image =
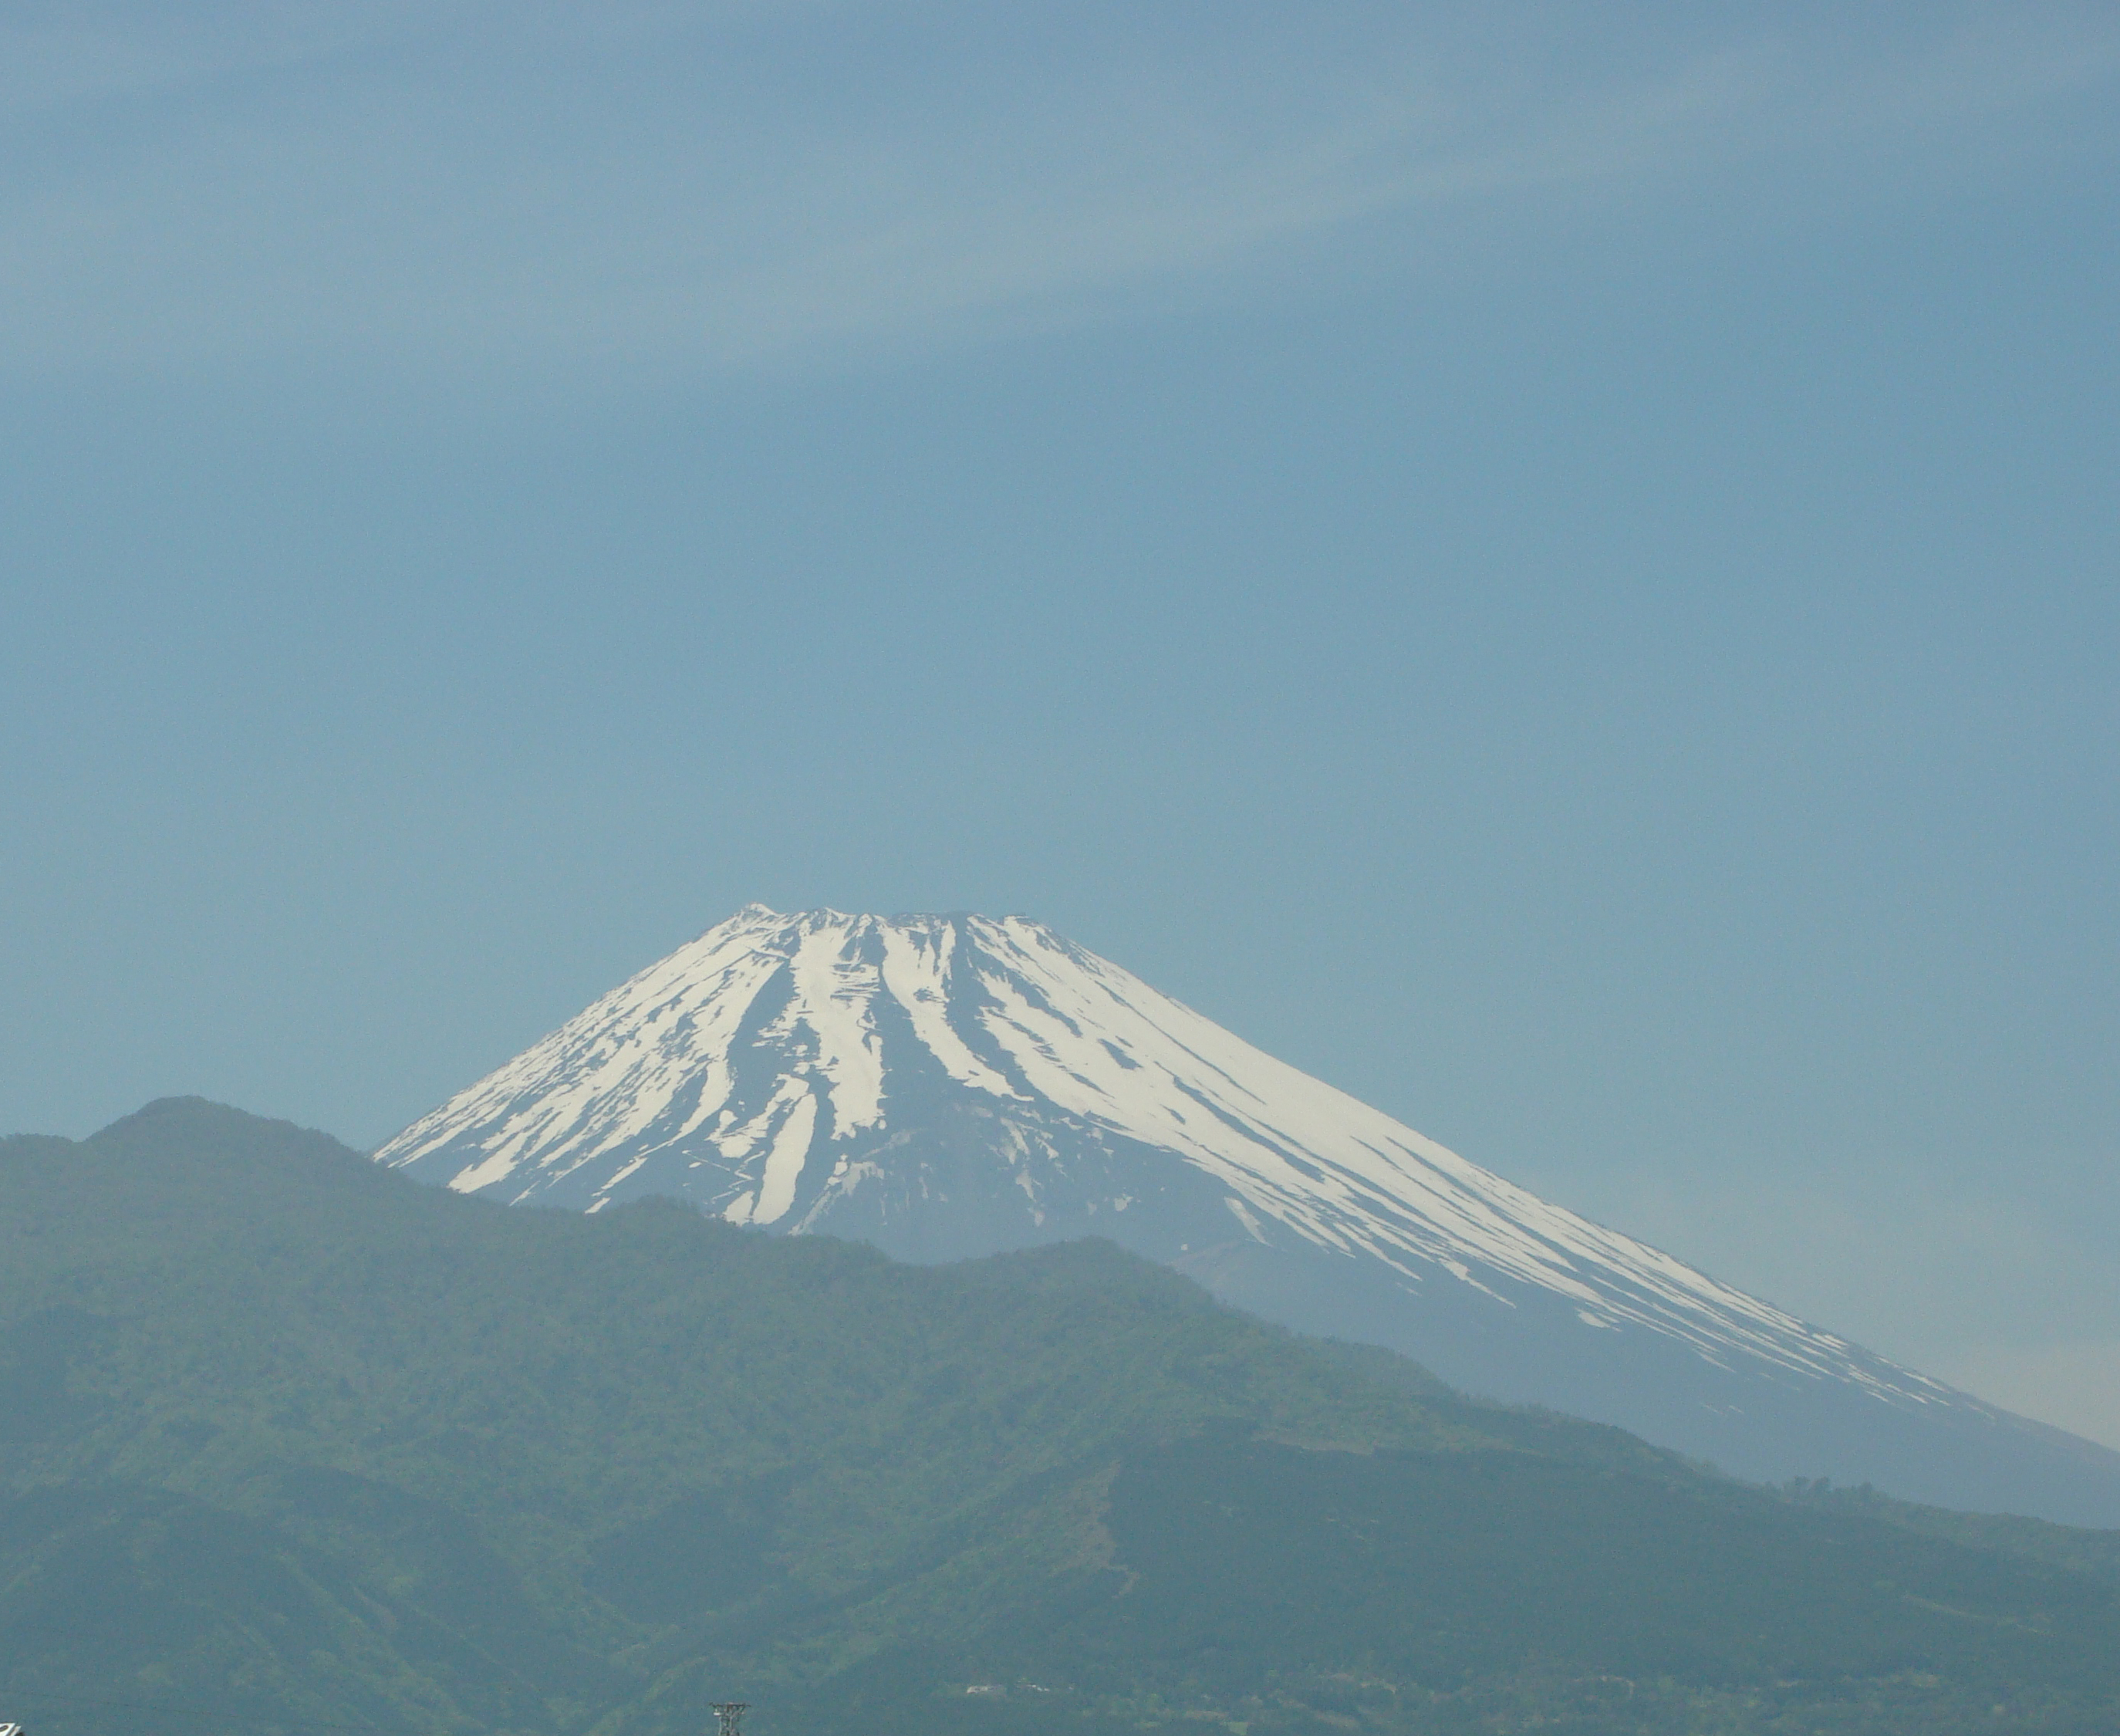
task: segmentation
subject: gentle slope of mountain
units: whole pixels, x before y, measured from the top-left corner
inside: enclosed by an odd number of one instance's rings
[[[2104,1732],[2120,1715],[2120,1539],[1732,1484],[1609,1428],[1467,1403],[1386,1352],[1309,1343],[1219,1306],[1187,1280],[1097,1242],[926,1268],[827,1238],[774,1239],[652,1200],[598,1215],[514,1211],[407,1184],[319,1136],[190,1101],[157,1104],[87,1141],[0,1141],[0,1715],[63,1736],[128,1722],[288,1733],[307,1728],[695,1736],[713,1698],[751,1698],[756,1732],[1119,1732],[1223,1724],[1251,1732],[1633,1731]]]
[[[2120,1525],[2120,1454],[1986,1405],[1707,1277],[1658,1250],[1559,1208],[1247,1044],[1113,965],[1022,918],[783,915],[755,905],[652,966],[384,1146],[379,1161],[463,1193],[591,1210],[653,1194],[674,1194],[734,1223],[865,1239],[904,1259],[960,1259],[1095,1233],[1192,1274],[1224,1297],[1285,1324],[1403,1350],[1463,1387],[1614,1422],[1748,1475],[1870,1480],[1914,1498]]]

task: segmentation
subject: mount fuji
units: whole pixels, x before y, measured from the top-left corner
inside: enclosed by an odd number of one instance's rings
[[[1986,1404],[1716,1281],[1667,1254],[1555,1207],[1238,1038],[1120,968],[1025,918],[780,914],[755,904],[633,977],[545,1039],[389,1140],[377,1161],[463,1193],[592,1212],[643,1195],[679,1195],[708,1213],[774,1232],[862,1238],[902,1259],[934,1263],[1094,1234],[1187,1272],[1226,1301],[1292,1327],[1401,1351],[1461,1388],[1607,1421],[1754,1478],[1825,1475],[1947,1505],[2120,1526],[2120,1454]]]

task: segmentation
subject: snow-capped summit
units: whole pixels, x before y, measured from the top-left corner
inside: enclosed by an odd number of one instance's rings
[[[1118,967],[1024,917],[781,914],[753,904],[616,988],[559,1030],[390,1140],[378,1160],[463,1192],[592,1210],[643,1194],[677,1194],[732,1222],[866,1238],[904,1258],[949,1259],[1094,1232],[1191,1272],[1222,1295],[1290,1324],[1402,1348],[1462,1385],[1583,1411],[1760,1474],[1860,1474],[1936,1498],[1966,1498],[1947,1470],[1895,1475],[1862,1442],[1934,1418],[1933,1436],[2036,1430],[1551,1204],[1248,1044]]]
[[[920,1133],[946,1106],[985,1122],[992,1175],[1021,1220],[1020,1241],[1101,1229],[1167,1258],[1239,1238],[1373,1259],[1405,1285],[1528,1283],[1564,1299],[1587,1324],[1667,1332],[1711,1356],[1747,1356],[1872,1380],[1840,1343],[1648,1248],[1552,1206],[1339,1091],[1274,1059],[1108,961],[1021,917],[782,915],[754,904],[621,985],[537,1046],[391,1140],[379,1159],[458,1190],[596,1210],[615,1198],[676,1193],[732,1222],[803,1230],[883,1230],[922,1212],[946,1212],[965,1179]],[[1174,1193],[1216,1198],[1220,1214],[1166,1216],[1149,1204]],[[1896,1375],[1895,1388],[1926,1393],[1930,1383]]]

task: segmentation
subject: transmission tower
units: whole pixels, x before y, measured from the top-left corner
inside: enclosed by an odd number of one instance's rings
[[[710,1708],[716,1716],[718,1725],[718,1736],[741,1736],[741,1721],[742,1715],[748,1708],[746,1702],[714,1702]]]

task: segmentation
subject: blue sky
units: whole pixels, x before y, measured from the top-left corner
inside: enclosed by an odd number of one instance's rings
[[[2120,914],[2116,915],[2120,21],[2104,7],[1337,7],[452,4],[16,7],[0,26],[0,1126],[84,1133],[159,1093],[197,1091],[372,1143],[737,904],[1028,912],[1499,1171],[1974,1390],[2120,1443]]]

